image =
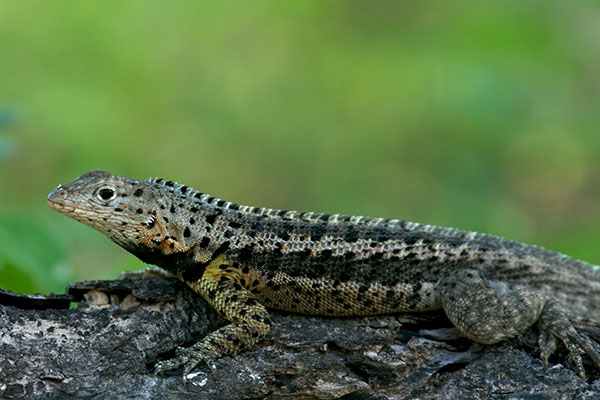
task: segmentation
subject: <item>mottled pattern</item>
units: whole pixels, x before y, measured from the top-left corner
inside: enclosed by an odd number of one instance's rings
[[[189,349],[181,349],[175,359],[159,363],[159,371],[184,365],[186,374],[199,362],[235,353],[255,343],[268,333],[270,324],[265,307],[315,315],[348,316],[444,309],[452,323],[466,336],[481,343],[494,343],[520,334],[534,323],[539,322],[541,355],[544,360],[555,350],[557,340],[566,344],[577,373],[584,375],[580,352],[585,352],[600,366],[600,347],[595,340],[599,335],[597,319],[600,312],[600,280],[595,267],[554,252],[488,235],[397,220],[269,209],[238,205],[196,191],[186,186],[156,178],[143,181],[116,176],[104,171],[90,171],[68,185],[58,187],[49,195],[49,204],[56,210],[98,230],[145,262],[156,265],[178,276],[201,295],[231,322]]]

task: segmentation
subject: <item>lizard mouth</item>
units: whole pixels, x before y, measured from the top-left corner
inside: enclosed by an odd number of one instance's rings
[[[64,214],[65,213],[69,213],[74,211],[74,208],[72,207],[67,206],[63,204],[49,199],[48,201],[48,205],[54,210]]]

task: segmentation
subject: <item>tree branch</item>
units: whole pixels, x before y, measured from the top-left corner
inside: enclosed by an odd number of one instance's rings
[[[600,388],[584,383],[571,371],[561,366],[544,368],[533,350],[516,340],[495,347],[483,347],[458,336],[442,312],[361,318],[319,318],[272,312],[273,328],[267,339],[239,355],[218,360],[214,374],[206,366],[198,367],[187,385],[183,385],[180,370],[160,376],[153,376],[153,364],[158,360],[171,357],[176,346],[190,344],[225,323],[203,300],[177,280],[145,278],[75,283],[69,286],[66,295],[34,296],[16,294],[0,290],[0,398],[70,398],[93,397],[119,399],[152,398],[187,399],[191,396],[208,399],[297,398],[333,399],[342,397],[359,399],[400,398],[485,398],[526,397],[535,393],[542,398],[575,397],[584,393],[591,398],[600,398]]]

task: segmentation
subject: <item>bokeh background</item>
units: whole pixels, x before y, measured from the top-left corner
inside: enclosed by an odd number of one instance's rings
[[[139,178],[161,176],[238,203],[278,208],[391,217],[485,232],[547,247],[598,264],[600,259],[600,7],[597,1],[476,1],[430,2],[340,0],[250,1],[84,1],[54,2],[30,0],[0,2],[0,287],[25,292],[60,292],[73,280],[115,278],[121,270],[144,267],[140,262],[95,232],[50,210],[45,203],[49,190],[93,168]]]

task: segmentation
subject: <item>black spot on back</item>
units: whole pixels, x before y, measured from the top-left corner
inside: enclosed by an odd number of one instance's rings
[[[325,228],[323,225],[319,224],[314,224],[316,225],[311,226],[310,231],[311,240],[318,241],[322,238],[321,237],[325,234]]]
[[[287,232],[283,231],[278,233],[279,238],[280,238],[285,241],[289,240],[290,236]]]
[[[344,240],[347,242],[351,243],[355,242],[358,238],[358,233],[357,229],[354,226],[350,225],[348,225],[346,231],[344,235]]]

